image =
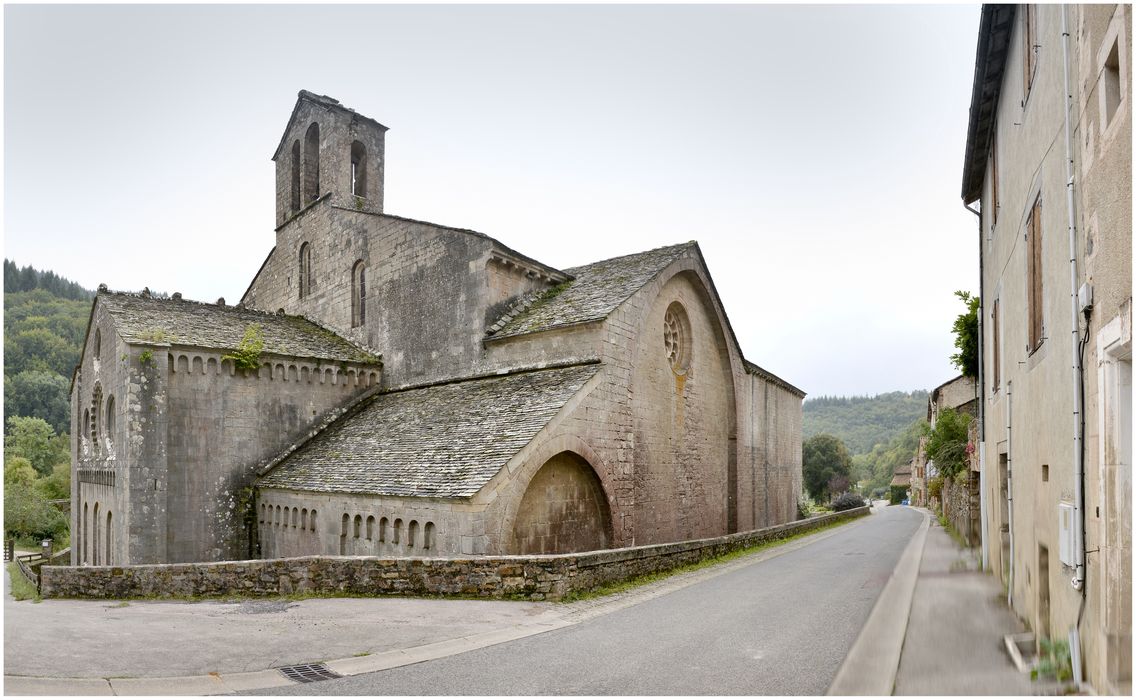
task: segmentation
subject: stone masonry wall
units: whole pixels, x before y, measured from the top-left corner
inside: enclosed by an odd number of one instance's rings
[[[88,567],[43,567],[41,571],[41,593],[44,597],[69,598],[176,597],[242,595],[287,595],[292,593],[377,595],[450,595],[537,600],[557,600],[574,591],[587,591],[609,583],[675,568],[779,538],[869,514],[865,507],[763,529],[702,540],[574,554],[451,558],[306,557],[287,559],[188,564]]]

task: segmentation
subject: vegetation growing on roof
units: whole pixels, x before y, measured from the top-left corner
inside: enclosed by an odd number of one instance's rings
[[[232,360],[236,368],[240,370],[257,370],[260,366],[260,357],[264,347],[264,339],[260,323],[252,323],[247,327],[238,347],[230,354],[223,355],[222,359]]]

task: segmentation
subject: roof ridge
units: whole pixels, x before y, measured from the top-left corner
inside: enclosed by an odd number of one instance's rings
[[[569,268],[565,268],[564,272],[576,271],[606,263],[638,257],[666,250],[677,250],[689,248],[697,245],[697,240],[691,240],[686,242],[663,246],[642,251],[616,256]]]

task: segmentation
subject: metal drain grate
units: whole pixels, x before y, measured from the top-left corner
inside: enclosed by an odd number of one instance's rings
[[[330,670],[322,663],[315,664],[299,665],[286,667],[282,667],[278,669],[284,676],[294,681],[301,683],[307,683],[338,678],[343,676]]]

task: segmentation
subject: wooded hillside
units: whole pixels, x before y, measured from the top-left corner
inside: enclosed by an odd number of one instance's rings
[[[839,397],[825,396],[808,399],[803,403],[803,435],[805,439],[817,434],[826,433],[839,437],[852,455],[868,453],[878,444],[886,444],[917,420],[925,417],[929,392],[917,390],[910,392],[899,391],[870,396]]]

